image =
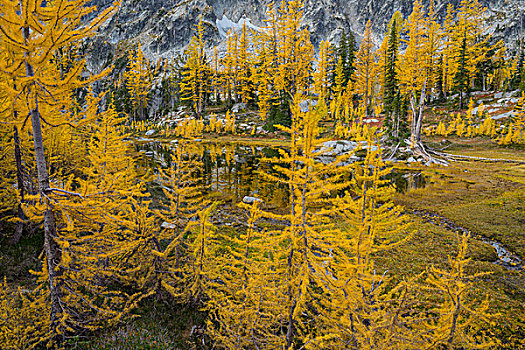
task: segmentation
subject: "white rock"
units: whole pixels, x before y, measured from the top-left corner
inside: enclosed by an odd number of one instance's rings
[[[491,119],[496,120],[497,120],[510,117],[512,116],[512,112],[508,112],[498,115],[492,116]]]
[[[166,229],[175,229],[176,227],[176,225],[171,223],[165,222],[164,222],[161,224],[161,228]]]
[[[232,112],[237,113],[241,110],[245,110],[246,108],[246,104],[244,103],[237,103],[231,108]]]
[[[247,204],[252,204],[256,202],[262,202],[262,200],[258,198],[249,196],[245,196],[243,199],[243,202]]]
[[[474,91],[476,92],[472,92],[471,95],[474,96],[478,96],[488,93],[485,91]]]
[[[244,23],[248,29],[252,29],[259,32],[263,30],[263,29],[259,27],[252,24],[250,18],[244,18],[240,19],[237,23],[230,20],[224,13],[221,19],[217,18],[215,23],[218,30],[219,34],[223,39],[227,38],[228,32],[230,29],[234,32],[240,32],[242,29]]]
[[[309,111],[310,107],[311,106],[315,106],[317,105],[317,101],[315,100],[302,100],[299,105],[302,112],[305,113]]]
[[[157,132],[155,129],[150,129],[152,130],[148,130],[145,134],[147,136],[151,136]]]
[[[501,99],[503,96],[504,95],[503,92],[499,92],[495,94],[494,93],[494,98],[497,99]]]

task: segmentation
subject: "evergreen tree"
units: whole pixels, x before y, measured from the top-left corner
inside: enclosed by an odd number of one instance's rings
[[[356,46],[354,34],[350,31],[347,37],[346,31],[343,29],[342,35],[338,46],[335,51],[335,58],[333,62],[337,63],[340,57],[342,64],[342,68],[344,76],[343,81],[343,87],[346,87],[351,80],[353,74],[355,70],[354,61],[355,63],[355,46]],[[333,77],[335,80],[335,73]]]
[[[345,64],[343,68],[345,79],[345,84],[348,84],[351,80],[351,78],[355,70],[356,48],[356,43],[355,36],[351,30],[348,35],[347,42],[346,46],[348,50],[347,55],[347,59]]]
[[[386,132],[387,143],[398,143],[403,141],[407,135],[408,128],[407,119],[406,101],[402,96],[399,85],[398,72],[398,61],[399,35],[398,29],[399,27],[397,22],[398,18],[394,17],[390,25],[390,32],[388,38],[388,45],[386,53],[386,60],[384,82],[384,104],[385,114],[384,125]]]
[[[460,109],[463,109],[464,105],[464,93],[467,93],[469,89],[469,82],[470,80],[469,73],[466,66],[468,58],[467,55],[467,39],[465,34],[462,41],[460,54],[457,58],[458,69],[454,77],[454,84],[455,90],[459,93],[460,103]]]
[[[394,113],[394,108],[395,100],[398,94],[399,87],[399,83],[397,69],[398,59],[399,35],[397,31],[396,19],[394,17],[390,30],[388,41],[388,46],[386,56],[386,62],[384,82],[384,108],[387,119]]]

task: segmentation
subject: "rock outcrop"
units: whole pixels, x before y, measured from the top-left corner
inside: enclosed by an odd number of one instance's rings
[[[224,43],[225,33],[229,28],[240,28],[244,20],[253,29],[264,25],[266,8],[271,0],[122,0],[122,4],[116,15],[104,25],[98,36],[91,44],[88,65],[94,71],[101,69],[112,57],[120,55],[140,41],[147,57],[155,60],[161,57],[169,58],[181,52],[189,42],[201,13],[205,22],[205,35],[210,46]],[[309,28],[313,44],[317,47],[321,40],[328,39],[337,42],[343,30],[355,32],[358,42],[368,19],[372,21],[373,34],[377,45],[383,36],[387,25],[393,13],[398,10],[406,16],[412,11],[412,0],[306,0],[303,24]],[[503,38],[509,46],[515,47],[525,18],[525,3],[521,0],[480,0],[488,9],[490,27],[486,29],[497,38]],[[446,8],[449,3],[458,4],[460,0],[436,0],[436,9],[441,20],[445,17]],[[91,0],[101,10],[111,5],[111,0]],[[428,4],[429,0],[423,0],[423,4]]]

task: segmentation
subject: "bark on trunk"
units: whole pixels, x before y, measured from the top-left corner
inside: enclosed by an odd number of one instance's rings
[[[423,115],[425,98],[425,92],[426,80],[423,87],[421,96],[418,104],[416,106],[417,100],[414,92],[410,100],[411,103],[412,115],[411,134],[410,139],[408,142],[413,154],[417,156],[421,156],[425,161],[433,163],[442,164],[449,164],[446,161],[436,158],[429,154],[429,150],[424,145],[421,140],[421,135]]]
[[[47,203],[48,205],[44,213],[44,248],[46,256],[51,303],[51,311],[50,313],[51,327],[50,331],[54,334],[58,334],[59,321],[63,310],[61,305],[60,274],[59,266],[61,259],[61,255],[59,247],[55,239],[57,236],[55,217],[51,204]],[[39,190],[42,200],[47,202],[46,195],[49,190],[49,175],[47,169],[43,144],[41,124],[38,104],[38,100],[35,96],[35,104],[31,112],[31,118],[33,134],[35,159],[37,168]],[[27,77],[33,77],[34,73],[32,65],[26,60],[25,65]],[[29,39],[30,32],[29,27],[23,27],[23,34],[26,41]],[[58,337],[54,336],[55,340],[59,341]]]
[[[421,142],[421,131],[422,127],[423,113],[425,100],[426,80],[422,89],[420,100],[416,106],[417,99],[414,92],[411,101],[412,114],[411,137],[411,141],[413,145]]]
[[[22,236],[25,224],[24,223],[27,219],[22,207],[24,200],[25,189],[23,179],[22,159],[21,157],[20,142],[18,132],[18,128],[14,125],[14,149],[16,166],[17,174],[17,183],[19,192],[20,200],[17,211],[17,215],[19,220],[17,223],[14,234],[9,243],[12,244],[17,244]],[[16,112],[15,113],[15,120],[17,119]]]
[[[50,315],[51,325],[51,331],[56,334],[61,313],[62,313],[60,283],[59,281],[60,275],[59,265],[61,260],[61,255],[59,247],[56,241],[57,233],[55,215],[49,202],[48,207],[44,213],[44,248],[46,255],[51,302],[51,311]],[[48,201],[44,196],[49,189],[49,177],[44,152],[39,112],[37,106],[31,113],[35,153],[35,158],[37,166],[39,189],[43,201]]]

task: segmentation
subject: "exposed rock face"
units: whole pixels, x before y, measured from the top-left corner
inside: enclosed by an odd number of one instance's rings
[[[118,55],[138,42],[142,43],[143,50],[149,58],[171,57],[180,52],[189,42],[201,13],[206,24],[206,38],[210,46],[224,41],[223,25],[230,23],[237,24],[244,18],[249,19],[251,25],[263,27],[268,0],[122,0],[122,5],[118,12],[102,29],[91,50],[90,68],[96,70],[114,55]],[[343,29],[354,32],[359,40],[368,19],[372,20],[374,37],[377,43],[384,34],[386,26],[394,12],[399,10],[407,17],[412,10],[412,0],[306,0],[303,24],[310,29],[313,44],[317,47],[321,40],[328,39],[337,42]],[[489,10],[489,18],[492,24],[488,31],[498,38],[503,38],[512,48],[516,44],[525,15],[525,2],[521,0],[480,0]],[[445,16],[446,8],[449,3],[459,6],[460,0],[436,0],[436,9],[441,19]],[[111,4],[111,0],[92,0],[92,4],[102,10]],[[424,5],[428,4],[429,0],[423,0]]]

